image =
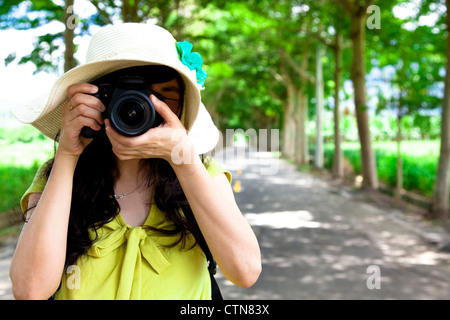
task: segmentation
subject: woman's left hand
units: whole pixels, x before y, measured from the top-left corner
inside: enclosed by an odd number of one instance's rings
[[[160,114],[164,121],[159,127],[152,128],[142,135],[133,137],[127,137],[120,134],[112,127],[109,119],[105,119],[105,129],[111,143],[113,151],[119,160],[145,159],[152,158],[161,158],[166,160],[171,164],[181,164],[179,163],[190,161],[193,154],[193,145],[187,135],[187,132],[180,120],[165,103],[157,98],[152,94],[150,98],[155,108],[155,111]]]

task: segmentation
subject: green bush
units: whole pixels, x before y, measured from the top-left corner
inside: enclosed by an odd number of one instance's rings
[[[361,174],[362,172],[362,166],[360,154],[360,150],[352,148],[348,149],[346,147],[343,151],[344,158],[347,159],[352,166],[353,170],[356,174]]]
[[[397,155],[390,152],[379,150],[375,151],[377,165],[378,177],[380,180],[391,186],[396,186],[397,180]]]
[[[438,157],[432,157],[424,156],[418,157],[407,155],[403,156],[404,163],[403,174],[403,180],[404,189],[409,190],[417,190],[422,194],[428,196],[432,195],[434,186],[437,169],[438,161]]]

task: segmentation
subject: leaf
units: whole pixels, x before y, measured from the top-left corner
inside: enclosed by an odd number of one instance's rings
[[[16,52],[12,53],[11,53],[4,59],[5,67],[6,67],[17,58]]]
[[[360,105],[359,107],[358,105],[357,112],[359,112],[359,113],[368,111],[369,109],[367,105]]]

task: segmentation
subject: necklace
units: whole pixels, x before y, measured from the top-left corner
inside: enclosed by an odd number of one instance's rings
[[[139,189],[139,187],[134,190],[130,192],[121,194],[115,194],[113,195],[115,199],[121,199],[135,192]]]

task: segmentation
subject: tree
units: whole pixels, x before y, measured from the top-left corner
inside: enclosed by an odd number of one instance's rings
[[[298,4],[295,2],[291,3],[287,2],[284,8],[278,12],[282,12],[281,18],[278,22],[278,38],[271,41],[278,43],[280,60],[279,68],[281,77],[279,77],[286,88],[287,96],[287,100],[285,106],[283,132],[283,152],[287,157],[291,157],[299,164],[308,164],[309,160],[308,147],[308,141],[306,133],[308,110],[308,84],[316,81],[315,77],[309,73],[309,69],[312,50],[314,48],[312,39],[308,36],[313,24],[313,17],[308,10],[300,8],[297,15],[293,15],[293,8]],[[277,39],[283,39],[282,43]]]
[[[433,200],[433,206],[430,214],[430,218],[448,220],[449,202],[449,189],[448,184],[450,160],[450,36],[447,31],[450,30],[450,16],[449,12],[450,8],[450,0],[446,0],[445,4],[446,4],[447,13],[445,19],[447,30],[446,41],[447,45],[446,58],[447,59],[445,80],[444,95],[442,102],[441,140],[440,153],[437,172]]]
[[[13,28],[17,30],[26,30],[38,28],[53,21],[61,21],[61,18],[65,16],[65,4],[61,5],[57,5],[53,1],[37,0],[33,0],[26,2],[14,0],[3,1],[0,11],[0,29],[6,29]],[[41,71],[53,72],[58,71],[61,65],[62,57],[56,56],[64,36],[62,31],[51,34],[46,34],[38,37],[35,42],[35,49],[28,55],[20,58],[19,65],[30,61],[36,65],[36,72]],[[12,52],[5,61],[6,65],[17,59],[15,52]],[[25,14],[18,15],[23,10]]]
[[[401,200],[403,189],[403,167],[401,151],[401,143],[403,139],[403,117],[410,116],[416,122],[424,118],[423,114],[428,110],[438,110],[440,98],[436,95],[436,85],[440,80],[439,71],[442,61],[436,47],[430,39],[434,36],[430,27],[424,26],[419,27],[414,30],[407,30],[402,27],[404,20],[391,18],[387,23],[387,31],[383,32],[373,40],[373,46],[378,46],[377,53],[384,49],[383,54],[378,57],[378,66],[383,69],[390,70],[382,81],[382,85],[388,85],[392,94],[389,98],[386,94],[385,89],[381,88],[379,95],[378,111],[387,109],[396,114],[397,140],[397,182],[395,196],[397,200]]]
[[[370,135],[369,122],[369,117],[367,103],[365,77],[366,73],[365,64],[365,33],[367,13],[367,8],[372,4],[372,0],[359,1],[359,0],[334,0],[332,1],[341,6],[346,14],[350,17],[351,24],[350,31],[350,38],[352,42],[353,56],[353,60],[351,72],[351,78],[354,89],[354,97],[355,107],[361,150],[363,185],[366,189],[374,190],[378,189],[378,180],[376,164]]]
[[[316,52],[316,75],[315,79],[316,93],[316,140],[315,153],[314,164],[316,168],[323,168],[324,164],[324,155],[323,136],[322,132],[323,128],[324,96],[324,85],[323,72],[322,57],[324,54],[324,49],[320,42],[319,44],[318,42]]]
[[[308,108],[308,83],[315,80],[309,71],[311,52],[313,42],[306,31],[311,27],[313,18],[308,11],[309,6],[301,7],[297,1],[276,2],[270,1],[253,1],[246,3],[239,1],[224,1],[216,0],[211,3],[227,12],[232,13],[226,26],[220,24],[220,30],[229,37],[226,41],[233,44],[224,49],[227,54],[227,65],[246,72],[242,73],[234,72],[234,77],[239,80],[234,82],[242,84],[247,92],[243,92],[234,107],[228,109],[229,112],[236,109],[236,105],[242,104],[249,91],[253,97],[247,101],[258,101],[263,97],[274,98],[280,102],[284,107],[281,117],[282,123],[282,154],[300,164],[308,163],[308,147],[306,133],[306,124]],[[260,113],[268,110],[264,108],[259,108]],[[301,2],[311,4],[311,0]],[[219,105],[226,105],[225,100]],[[254,91],[258,86],[260,91]],[[235,58],[242,57],[241,61]],[[240,43],[235,43],[238,38]],[[223,94],[222,99],[227,98]]]
[[[342,136],[340,120],[341,116],[340,107],[340,92],[342,88],[342,75],[343,69],[342,62],[343,51],[348,45],[344,43],[343,30],[348,27],[347,19],[342,19],[341,9],[336,6],[330,6],[321,4],[317,9],[322,27],[320,31],[313,33],[313,36],[328,47],[327,48],[332,51],[334,62],[333,79],[333,92],[332,94],[334,98],[333,115],[334,129],[334,147],[332,173],[334,178],[338,179],[343,178],[344,173],[343,160],[343,155],[341,147],[341,136]]]
[[[77,63],[74,57],[75,52],[74,35],[75,37],[74,30],[76,26],[77,18],[73,11],[74,0],[66,0],[65,15],[64,19],[66,27],[65,26],[64,37],[65,50],[64,57],[64,72],[65,72],[75,67]]]
[[[333,52],[335,61],[334,82],[334,141],[335,149],[333,158],[333,162],[332,173],[335,178],[343,178],[344,174],[343,157],[343,153],[341,149],[341,142],[340,119],[341,114],[340,111],[340,94],[341,84],[342,62],[343,39],[341,30],[339,27],[336,29],[335,42],[333,46]]]
[[[195,1],[165,0],[129,0],[119,1],[109,0],[103,1],[95,0],[91,2],[97,9],[102,20],[110,24],[115,20],[118,20],[124,22],[144,22],[153,18],[161,26],[167,29],[171,29],[172,33],[175,37],[180,37],[185,23],[185,19],[181,13],[189,14],[190,8],[194,5]]]
[[[36,65],[36,72],[43,71],[60,73],[60,69],[66,71],[74,67],[79,63],[74,58],[77,48],[74,42],[75,37],[89,34],[89,25],[96,25],[102,26],[116,21],[133,22],[142,22],[153,18],[162,26],[174,30],[173,34],[180,36],[185,22],[180,13],[182,11],[189,15],[190,2],[181,10],[181,0],[175,0],[168,1],[164,0],[143,1],[133,0],[115,1],[111,0],[90,2],[97,9],[97,13],[85,19],[75,19],[77,7],[73,5],[75,0],[67,0],[60,5],[48,0],[31,0],[26,2],[15,0],[4,0],[0,12],[0,29],[13,28],[17,30],[27,30],[40,27],[51,22],[58,21],[64,24],[64,31],[41,35],[36,40],[35,49],[28,55],[20,58],[19,64],[30,62]],[[15,53],[11,53],[5,62],[8,64],[17,59]],[[25,9],[23,13],[19,8]]]
[[[205,85],[206,89],[202,93],[202,99],[221,129],[232,128],[241,128],[245,130],[252,128],[268,129],[279,128],[282,120],[282,104],[276,99],[272,98],[271,93],[278,95],[281,91],[271,72],[278,62],[276,47],[265,41],[274,37],[273,33],[277,30],[271,20],[250,9],[246,3],[229,1],[208,1],[204,5],[200,5],[198,9],[192,11],[192,21],[185,31],[203,57],[206,64],[205,69],[208,74]]]

